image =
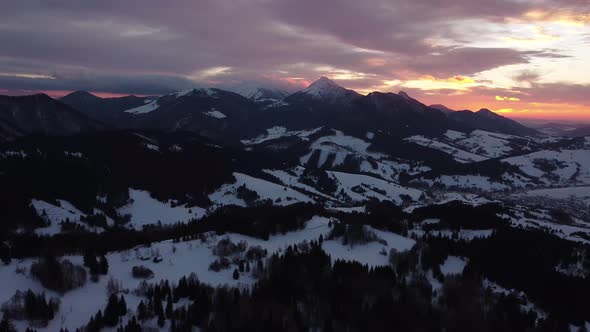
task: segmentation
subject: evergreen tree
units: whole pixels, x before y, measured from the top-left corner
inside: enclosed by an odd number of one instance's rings
[[[93,250],[89,249],[87,249],[84,254],[83,258],[84,266],[88,267],[90,269],[91,273],[96,274],[98,270],[98,262],[95,255]]]
[[[238,270],[239,269],[235,269],[233,273],[233,275],[232,275],[234,280],[238,280],[240,278],[240,274]]]
[[[105,275],[108,273],[109,266],[108,263],[106,256],[103,254],[100,258],[98,262],[99,269],[99,273]]]
[[[7,244],[3,243],[0,242],[0,260],[6,265],[10,264],[11,260],[10,253],[10,248]]]
[[[122,294],[121,296],[118,303],[118,308],[119,316],[125,316],[127,313],[128,312],[126,302]]]
[[[165,318],[163,313],[160,313],[158,317],[158,318],[157,322],[159,327],[162,328],[165,324]]]
[[[0,320],[0,332],[16,332],[16,330],[13,324],[5,317],[4,316],[1,322]]]
[[[141,301],[138,306],[137,309],[137,318],[141,321],[143,321],[147,319],[148,318],[146,305],[145,305],[143,301]]]
[[[104,323],[109,326],[116,326],[118,322],[119,318],[119,300],[118,300],[116,295],[115,294],[111,294],[108,301],[104,314]]]
[[[173,307],[172,296],[170,295],[169,294],[168,298],[165,311],[166,317],[166,318],[171,319],[173,316]]]

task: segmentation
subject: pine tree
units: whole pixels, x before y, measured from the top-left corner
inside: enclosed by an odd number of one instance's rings
[[[137,318],[141,321],[145,321],[143,320],[147,319],[147,309],[143,301],[141,301],[138,306],[137,309]]]
[[[245,269],[244,262],[242,259],[239,263],[239,272],[242,273],[243,273]]]
[[[5,317],[4,316],[2,320],[0,323],[0,332],[16,332],[16,330],[13,324]]]
[[[94,251],[88,248],[85,252],[83,258],[84,266],[88,267],[91,271],[97,267],[98,265],[98,263],[94,254]]]
[[[240,278],[240,274],[238,270],[239,269],[235,269],[233,273],[233,278],[234,280],[238,280]]]
[[[250,264],[248,260],[246,263],[246,272],[250,272],[251,270]]]
[[[169,294],[168,298],[165,311],[166,317],[166,318],[171,319],[173,315],[173,309],[172,296],[170,295]]]
[[[128,312],[126,302],[123,296],[121,294],[121,296],[118,303],[118,310],[119,316],[125,316],[127,313]]]
[[[9,265],[11,261],[10,252],[10,247],[6,244],[0,242],[0,259],[5,265]]]
[[[119,301],[116,296],[117,295],[111,294],[109,298],[107,306],[105,309],[104,316],[104,323],[110,326],[116,326],[118,322],[119,318]]]
[[[163,313],[160,313],[158,317],[158,321],[157,322],[159,327],[162,328],[165,324],[165,318]]]
[[[108,263],[106,256],[103,254],[100,258],[98,262],[99,268],[99,273],[105,275],[108,273],[109,266]]]

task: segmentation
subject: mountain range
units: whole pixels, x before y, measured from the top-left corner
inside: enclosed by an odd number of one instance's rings
[[[291,94],[278,89],[247,87],[232,88],[235,92],[213,88],[198,88],[172,93],[159,97],[146,97],[128,96],[116,98],[101,98],[85,91],[77,91],[57,100],[41,95],[18,97],[2,97],[0,116],[2,135],[3,139],[10,139],[30,133],[42,133],[54,135],[67,135],[88,130],[107,129],[149,129],[169,132],[178,131],[190,131],[212,139],[235,143],[255,136],[274,126],[282,126],[295,130],[307,129],[323,126],[364,135],[365,131],[384,132],[397,137],[419,134],[439,135],[448,130],[467,132],[479,129],[494,132],[518,135],[537,135],[536,131],[485,109],[476,112],[466,111],[452,111],[441,105],[427,106],[402,91],[398,94],[374,92],[365,96],[344,88],[327,78],[322,77],[303,90]],[[55,114],[47,112],[55,109]]]

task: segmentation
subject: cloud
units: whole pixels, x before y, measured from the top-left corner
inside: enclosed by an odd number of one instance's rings
[[[47,91],[70,91],[81,90],[114,93],[122,93],[145,95],[157,95],[195,86],[195,82],[174,76],[158,76],[144,75],[122,76],[93,75],[78,75],[70,77],[58,76],[54,78],[44,78],[46,77],[35,78],[23,76],[6,76],[0,75],[0,87],[7,87],[5,90]]]
[[[513,79],[519,82],[529,82],[527,83],[535,82],[539,80],[541,76],[538,72],[530,70],[522,70],[515,75],[514,74]]]
[[[463,95],[477,86],[497,87],[496,78],[477,74],[510,65],[527,66],[534,62],[564,61],[573,56],[570,51],[552,44],[539,49],[498,42],[496,26],[501,26],[501,34],[510,34],[509,24],[529,24],[535,36],[547,38],[549,42],[559,43],[559,32],[541,25],[551,21],[560,24],[585,22],[590,6],[585,0],[508,0],[486,1],[458,0],[338,0],[328,1],[306,0],[169,0],[112,0],[90,1],[66,0],[20,0],[0,2],[0,90],[89,90],[116,93],[159,94],[196,85],[228,85],[251,81],[295,89],[322,75],[327,75],[349,87],[361,90],[408,88],[409,82],[422,81],[428,76],[434,84],[428,92],[417,87],[416,92],[431,97],[447,89],[452,96]],[[523,82],[531,85],[527,93],[533,94],[532,89],[544,90],[539,84],[538,68],[531,68],[508,77],[516,85]],[[568,81],[571,92],[560,91],[566,96],[573,94],[578,98],[577,88]],[[510,96],[514,94],[497,92],[485,97]]]

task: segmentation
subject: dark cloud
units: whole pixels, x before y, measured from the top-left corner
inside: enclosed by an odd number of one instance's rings
[[[281,82],[287,77],[302,77],[308,80],[338,70],[347,70],[357,74],[351,84],[373,86],[384,80],[411,78],[427,75],[445,78],[457,75],[470,75],[505,65],[527,63],[533,57],[566,57],[560,50],[521,51],[507,48],[479,48],[462,46],[467,35],[477,33],[487,28],[472,24],[458,30],[454,24],[463,20],[501,22],[511,19],[522,19],[524,13],[539,6],[553,10],[576,10],[580,13],[590,12],[587,2],[572,0],[508,0],[486,1],[458,0],[338,0],[328,1],[306,0],[125,0],[80,1],[76,0],[21,0],[0,2],[0,74],[32,74],[52,76],[57,79],[29,79],[0,76],[0,89],[100,89],[105,92],[134,93],[163,93],[192,84],[233,84],[242,81],[261,81],[265,79]],[[436,40],[446,40],[445,46],[437,44]],[[211,72],[224,72],[222,76],[213,76]]]
[[[95,91],[113,93],[123,93],[145,95],[157,95],[195,86],[194,82],[180,77],[172,76],[106,76],[93,74],[84,76],[78,75],[72,77],[38,78],[0,76],[0,87],[5,87],[10,90],[45,91],[45,90],[58,91],[73,91],[78,90]]]
[[[541,76],[541,74],[535,71],[529,70],[524,70],[519,72],[512,78],[519,82],[528,82],[530,83],[535,82],[539,80]]]

